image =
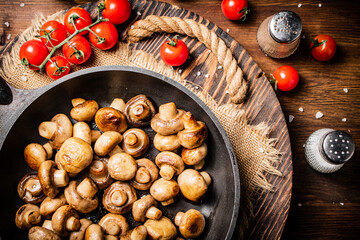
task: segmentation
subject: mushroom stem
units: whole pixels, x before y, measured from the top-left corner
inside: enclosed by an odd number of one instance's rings
[[[182,119],[183,119],[185,129],[195,129],[199,127],[199,125],[195,118],[194,117],[191,113],[192,112],[187,112],[183,115]]]
[[[145,226],[141,225],[133,229],[131,233],[130,238],[136,240],[134,239],[139,240],[146,239],[147,235],[147,230]]]
[[[156,220],[161,218],[162,214],[162,211],[157,208],[153,206],[151,206],[146,212],[145,217],[151,219],[156,219]]]
[[[205,164],[205,159],[202,159],[200,162],[194,165],[194,169],[197,170],[201,170]]]
[[[210,175],[206,172],[204,171],[200,172],[200,173],[203,177],[207,185],[210,185],[212,180],[211,179]]]
[[[109,235],[113,235],[114,236],[119,234],[121,230],[120,226],[114,222],[109,221],[104,228]]]
[[[38,211],[30,210],[29,211],[25,213],[24,218],[25,222],[29,224],[30,225],[36,225],[40,223],[41,219],[41,215]]]
[[[54,231],[52,227],[52,221],[50,220],[45,220],[43,223],[42,227],[43,227],[49,230]]]
[[[144,104],[143,103],[139,103],[133,107],[132,112],[134,115],[140,117],[138,116],[144,115],[148,115],[149,109],[148,107],[144,106]]]
[[[167,206],[173,203],[174,203],[174,199],[172,197],[171,199],[164,201],[163,201],[160,203],[164,206]]]
[[[124,152],[119,145],[117,145],[112,149],[114,150],[111,150],[108,154],[110,157],[118,153],[123,153]]]
[[[42,192],[42,188],[39,180],[34,178],[31,178],[26,182],[25,187],[26,191],[30,193],[32,194],[30,195],[36,196],[40,195]]]
[[[178,111],[175,104],[172,102],[164,104],[159,107],[160,118],[165,120],[168,121],[174,119],[178,113]]]
[[[80,196],[86,199],[92,199],[95,195],[97,192],[97,188],[95,184],[88,178],[86,178],[81,182],[80,182],[76,189],[76,190]]]
[[[120,206],[124,205],[127,201],[127,196],[125,192],[124,194],[124,192],[120,190],[117,190],[113,192],[110,197],[111,202],[116,206]]]
[[[97,176],[101,176],[105,173],[106,169],[106,167],[103,161],[99,160],[94,160],[91,164],[89,168],[89,172],[93,175]]]
[[[53,150],[50,144],[51,143],[47,143],[43,145],[44,150],[45,148],[46,155],[46,159],[48,159],[52,158],[53,154]]]
[[[172,166],[165,164],[166,165],[162,165],[160,169],[160,174],[165,180],[169,180],[172,179],[172,178],[176,172],[176,171]]]
[[[79,229],[81,224],[80,223],[79,219],[74,217],[75,216],[71,216],[66,222],[66,230],[69,231],[77,231]]]
[[[144,184],[150,182],[151,178],[151,176],[149,170],[144,167],[140,167],[137,171],[135,176],[135,180],[140,183]]]
[[[117,110],[118,110],[123,113],[125,112],[125,106],[126,104],[123,99],[119,98],[115,98],[112,102],[110,106],[111,107]]]
[[[52,122],[46,121],[48,122],[42,122],[39,126],[38,130],[40,135],[41,136],[47,139],[51,139],[53,138],[55,133],[57,129],[57,124],[56,122]]]
[[[125,138],[124,140],[125,144],[127,144],[134,147],[138,144],[136,143],[139,143],[138,138],[136,135],[136,134],[133,133],[129,133]]]
[[[55,170],[53,174],[53,178],[55,186],[60,187],[64,187],[68,185],[69,181],[69,177],[66,171],[64,170]]]
[[[91,130],[91,142],[96,142],[97,139],[101,136],[101,132],[97,130]]]
[[[179,226],[182,218],[184,216],[184,212],[178,212],[175,217],[174,222],[176,226]]]

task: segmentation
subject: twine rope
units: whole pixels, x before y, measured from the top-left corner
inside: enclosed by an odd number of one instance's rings
[[[233,56],[231,50],[228,48],[223,40],[217,36],[215,32],[210,30],[204,25],[197,22],[191,19],[183,19],[176,17],[159,16],[151,15],[134,23],[133,27],[128,29],[127,36],[128,41],[134,43],[151,36],[155,33],[165,32],[170,33],[177,33],[195,38],[196,38],[201,42],[215,54],[219,63],[223,66],[226,75],[227,87],[231,101],[234,103],[242,103],[246,96],[248,86],[243,76],[243,73],[236,60]]]

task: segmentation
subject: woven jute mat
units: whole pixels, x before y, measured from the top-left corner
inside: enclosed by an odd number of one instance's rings
[[[140,50],[132,50],[128,44],[119,42],[112,50],[107,51],[103,51],[93,47],[93,53],[90,59],[84,65],[71,65],[72,72],[91,67],[110,65],[123,65],[140,67],[157,72],[179,82],[195,93],[203,100],[216,115],[226,132],[232,144],[237,159],[241,184],[241,199],[239,216],[236,230],[236,234],[240,239],[245,233],[252,215],[252,196],[260,191],[272,191],[272,186],[266,179],[266,174],[282,175],[277,169],[280,153],[274,146],[277,139],[270,139],[269,136],[270,127],[263,124],[253,125],[249,125],[243,113],[237,109],[234,104],[217,105],[213,99],[208,95],[204,95],[200,88],[182,78],[179,73],[174,70],[161,61],[157,61],[152,55]],[[49,20],[57,20],[63,23],[63,13],[59,12],[46,18],[42,16],[35,19],[30,27],[19,36],[19,40],[16,42],[11,51],[2,57],[2,66],[0,69],[0,74],[8,83],[17,88],[26,89],[32,89],[41,87],[53,82],[46,74],[41,74],[35,71],[28,70],[21,65],[19,58],[19,51],[21,44],[30,39],[34,39],[43,23]]]

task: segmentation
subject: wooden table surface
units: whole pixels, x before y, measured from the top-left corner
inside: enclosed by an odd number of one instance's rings
[[[294,174],[293,191],[289,217],[283,235],[283,239],[360,239],[360,161],[360,151],[356,151],[355,157],[336,173],[326,175],[318,173],[309,167],[305,159],[303,145],[310,134],[314,131],[321,128],[334,128],[349,132],[355,140],[355,144],[360,147],[360,66],[358,58],[360,57],[360,6],[356,1],[344,0],[313,1],[309,0],[300,1],[281,0],[253,1],[249,0],[251,12],[245,22],[232,22],[226,19],[221,11],[221,0],[186,0],[182,1],[170,0],[168,2],[188,9],[210,20],[223,29],[229,29],[229,34],[245,48],[264,71],[269,74],[282,65],[291,65],[297,69],[301,78],[300,82],[295,90],[287,93],[279,92],[278,97],[286,117],[292,114],[295,118],[288,126],[292,143]],[[303,22],[303,37],[299,49],[291,56],[282,60],[276,60],[265,56],[258,47],[256,40],[256,32],[259,25],[265,18],[283,9],[295,11],[301,18]],[[72,0],[32,0],[10,1],[0,0],[0,35],[4,35],[5,41],[9,41],[28,27],[37,12],[41,12],[45,15],[76,5]],[[330,34],[337,43],[337,53],[334,59],[325,63],[318,62],[312,58],[308,49],[310,42],[310,38],[320,34]],[[320,119],[315,119],[316,111],[320,111],[325,115]],[[9,22],[10,27],[5,27],[5,22]],[[299,107],[303,107],[304,112],[298,111]],[[344,93],[344,88],[348,88],[348,93]],[[24,2],[23,8],[19,5]],[[344,123],[343,118],[348,119]]]

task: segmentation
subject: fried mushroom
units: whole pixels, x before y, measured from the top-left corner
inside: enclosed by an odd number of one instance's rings
[[[164,152],[160,152],[156,157],[155,161],[156,165],[160,168],[160,176],[166,180],[169,180],[178,175],[184,170],[185,166],[183,161],[181,157],[173,152],[165,151]]]
[[[140,159],[136,160],[137,168],[138,166],[136,173],[135,178],[131,180],[131,184],[135,189],[140,190],[148,190],[153,182],[158,178],[158,169],[154,163],[150,160],[145,158]]]
[[[71,102],[73,103],[73,107],[70,112],[70,116],[75,120],[79,122],[89,122],[93,120],[95,115],[99,108],[99,107],[98,103],[94,100],[89,100],[85,101],[84,99],[75,99],[75,100]],[[83,102],[81,101],[84,100]]]
[[[110,107],[111,107],[123,113],[125,112],[125,108],[126,104],[122,98],[114,98],[114,99],[111,104]]]
[[[152,103],[148,97],[144,95],[141,94],[136,96],[132,98],[126,103],[125,110],[125,114],[128,121],[130,125],[137,127],[140,127],[149,125],[152,118],[155,114],[155,109]]]
[[[69,240],[83,240],[85,237],[85,232],[88,227],[94,223],[90,220],[85,218],[83,218],[79,220],[80,222],[80,227],[78,231],[71,232],[69,238]]]
[[[59,235],[64,237],[68,236],[70,232],[78,231],[80,229],[80,225],[79,216],[75,209],[68,205],[64,205],[57,209],[53,215],[51,221],[53,230]]]
[[[205,219],[203,215],[199,211],[194,209],[191,209],[185,212],[178,212],[175,217],[175,225],[179,227],[180,233],[186,238],[196,238],[200,236],[203,231],[205,227]]]
[[[43,146],[37,143],[31,143],[26,146],[24,150],[24,158],[29,167],[36,171],[37,171],[41,163],[52,157],[52,150],[51,145],[49,148],[49,143],[48,143],[44,145]]]
[[[134,202],[132,209],[132,214],[135,221],[141,222],[145,222],[146,218],[153,219],[159,219],[162,215],[162,211],[157,208],[157,203],[155,199],[150,195],[147,195]]]
[[[38,177],[36,173],[29,173],[24,176],[20,181],[17,188],[18,194],[21,199],[27,203],[29,203],[36,204],[41,202],[46,197],[42,190],[42,188]]]
[[[207,145],[208,144],[204,143],[203,144],[196,148],[192,149],[183,148],[181,155],[182,158],[185,164],[192,166],[194,166],[195,169],[198,170],[202,169],[205,163],[205,158],[207,154]]]
[[[135,128],[134,128],[127,130],[123,135],[124,141],[123,139],[122,145],[122,149],[127,153],[134,157],[138,157],[144,154],[147,150],[149,146],[149,138],[147,134],[141,129]]]
[[[108,170],[110,174],[111,177],[117,180],[123,181],[127,181],[131,179],[135,176],[137,169],[137,165],[134,158],[130,155],[126,153],[117,153],[109,158],[108,166]]]
[[[89,144],[93,143],[92,142],[92,135],[91,130],[88,124],[84,122],[77,122],[73,127],[73,137],[79,138],[83,140]]]
[[[104,234],[102,229],[100,225],[96,224],[92,224],[86,229],[85,234],[85,240],[103,240],[104,238]]]
[[[175,238],[177,234],[177,230],[175,226],[171,221],[170,219],[164,216],[157,220],[149,219],[145,222],[144,226],[146,227],[148,234],[149,235],[151,239],[173,239]]]
[[[184,110],[178,109],[177,109],[175,104],[172,102],[161,105],[159,108],[159,113],[156,114],[151,121],[151,126],[154,131],[162,135],[172,135],[177,133],[183,129],[184,128],[184,124],[182,120],[182,117],[184,113]]]
[[[129,229],[129,225],[127,219],[121,215],[119,214],[108,213],[100,219],[99,224],[102,228],[103,229],[105,234],[112,236],[125,236]]]
[[[108,131],[106,132],[105,132],[99,137],[95,143],[94,148],[95,153],[99,156],[104,156],[108,154],[111,151],[121,142],[123,138],[121,134],[119,132],[113,131]]]
[[[100,108],[96,113],[95,118],[95,122],[99,129],[103,132],[110,131],[114,131],[122,133],[127,129],[127,124],[125,116],[118,110],[115,109],[111,107],[103,107],[105,108]]]
[[[129,184],[125,182],[118,181],[113,183],[104,191],[103,198],[103,205],[105,209],[112,213],[118,214],[122,214],[127,212],[131,210],[133,204],[137,199],[137,195],[135,189]]]
[[[196,121],[194,117],[190,112],[186,112],[182,117],[182,118],[184,125],[184,130],[178,132],[178,137],[182,146],[186,148],[191,149],[199,147],[205,140],[207,137],[208,132],[205,123],[200,121]]]
[[[166,180],[162,178],[160,178],[153,183],[150,188],[150,192],[151,196],[152,196],[164,206],[171,205],[174,201],[174,197],[176,197],[180,191],[179,186],[175,180],[171,179],[170,180]]]
[[[113,181],[108,171],[108,158],[101,158],[99,159],[93,160],[88,169],[87,176],[92,179],[99,189],[104,189],[108,187]]]
[[[67,204],[65,197],[63,193],[60,193],[59,195],[54,198],[46,197],[42,202],[40,205],[40,214],[46,218],[50,218],[50,217],[58,208]]]
[[[39,207],[33,204],[26,204],[22,206],[21,206],[16,213],[15,221],[16,225],[19,229],[29,229],[34,226],[39,225],[40,225],[42,218],[41,216]]]
[[[144,225],[140,225],[127,232],[125,236],[121,236],[120,239],[121,240],[146,240],[147,236],[147,230],[145,226]]]
[[[165,136],[158,133],[155,136],[153,141],[154,145],[155,148],[160,151],[169,151],[176,152],[181,146],[180,142],[176,134],[172,135]]]
[[[207,191],[208,190],[208,186],[211,182],[211,178],[209,174],[208,173],[203,171],[204,172],[199,173],[199,172],[193,169],[187,169],[181,173],[178,177],[178,183],[182,194],[188,199],[195,202],[198,202]]]
[[[56,167],[55,161],[47,160],[40,165],[38,172],[38,177],[43,191],[45,195],[51,198],[55,198],[55,197],[60,191],[59,187],[64,187],[68,184],[69,180],[69,177],[65,170],[58,170],[54,167]]]
[[[61,237],[56,234],[55,232],[40,226],[37,226],[33,227],[29,230],[28,235],[29,240],[61,240]]]

